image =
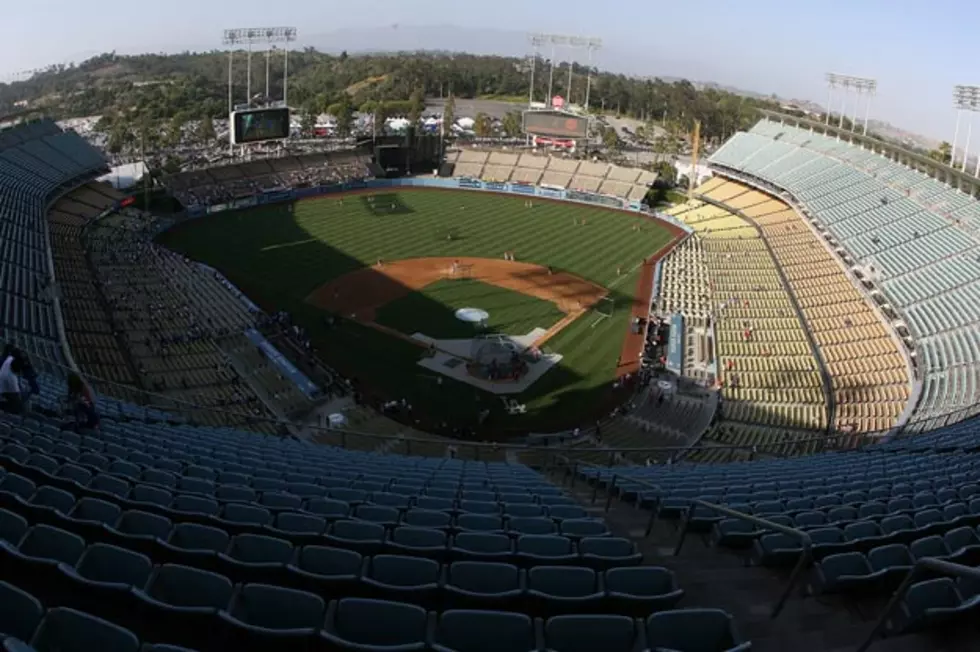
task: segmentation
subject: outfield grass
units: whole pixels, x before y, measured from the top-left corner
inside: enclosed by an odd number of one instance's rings
[[[461,419],[471,418],[482,407],[500,408],[499,399],[453,381],[437,387],[419,374],[417,347],[347,320],[328,331],[320,310],[303,301],[308,294],[327,281],[378,261],[430,256],[501,257],[504,251],[515,251],[521,261],[553,266],[608,288],[617,306],[612,317],[598,320],[591,311],[559,333],[545,348],[564,354],[563,363],[519,397],[528,404],[528,414],[512,417],[499,416],[498,428],[544,428],[571,422],[591,413],[594,396],[611,386],[628,321],[640,263],[671,241],[668,229],[637,216],[570,203],[535,200],[533,208],[526,208],[522,197],[467,191],[412,190],[403,192],[379,191],[372,202],[363,194],[327,197],[222,214],[187,222],[159,237],[163,244],[218,269],[266,310],[287,310],[307,328],[323,358],[349,376],[354,376],[392,398],[410,397],[418,407],[427,405]],[[432,301],[418,295],[414,301]]]
[[[473,325],[455,318],[455,311],[461,308],[477,308],[487,311],[489,315],[484,332],[523,336],[536,328],[549,328],[564,316],[554,303],[517,292],[471,279],[445,279],[429,285],[419,292],[415,292],[385,305],[377,311],[375,321],[409,335],[420,333],[438,339],[469,338],[478,333]],[[433,303],[442,306],[447,310],[430,310]]]

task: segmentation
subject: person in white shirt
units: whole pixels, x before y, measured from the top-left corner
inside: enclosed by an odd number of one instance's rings
[[[0,409],[12,413],[19,414],[23,408],[23,403],[20,383],[21,363],[14,356],[8,356],[0,367]]]

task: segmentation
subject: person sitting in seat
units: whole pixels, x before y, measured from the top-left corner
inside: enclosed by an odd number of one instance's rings
[[[7,355],[0,366],[0,410],[14,414],[21,414],[23,410],[23,400],[20,382],[20,378],[22,371],[22,362],[14,356]]]
[[[67,383],[69,409],[73,416],[75,429],[86,429],[93,430],[98,429],[100,419],[96,409],[95,395],[89,385],[83,380],[79,374],[73,372],[68,374]]]

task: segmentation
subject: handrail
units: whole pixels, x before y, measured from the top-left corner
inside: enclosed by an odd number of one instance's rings
[[[922,575],[924,571],[931,571],[945,575],[952,575],[960,577],[969,577],[980,581],[980,569],[939,559],[926,557],[918,560],[907,573],[902,583],[893,594],[867,637],[855,652],[865,652],[875,641],[880,634],[896,605],[904,598],[907,591],[918,575]]]
[[[805,531],[776,523],[763,518],[734,510],[724,506],[697,499],[691,499],[690,504],[686,511],[678,540],[674,552],[675,557],[679,555],[687,534],[689,524],[696,507],[702,507],[736,519],[743,520],[758,526],[799,539],[802,547],[799,559],[790,575],[785,589],[771,611],[770,618],[774,619],[780,614],[794,587],[800,575],[809,564],[812,559],[812,539]]]

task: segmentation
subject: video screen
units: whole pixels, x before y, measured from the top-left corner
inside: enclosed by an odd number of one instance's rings
[[[289,109],[284,107],[271,109],[259,109],[234,112],[232,116],[232,136],[234,144],[241,144],[271,140],[284,139],[289,138],[290,128]]]
[[[554,111],[525,111],[523,115],[525,132],[534,135],[572,139],[583,139],[588,137],[588,122],[587,118]]]

